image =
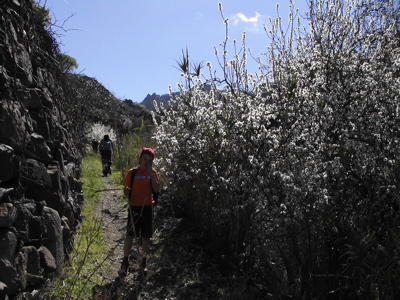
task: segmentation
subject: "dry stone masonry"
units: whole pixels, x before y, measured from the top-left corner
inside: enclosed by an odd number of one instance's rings
[[[39,287],[47,277],[60,272],[72,243],[73,234],[79,222],[80,214],[80,205],[83,200],[79,166],[78,154],[74,148],[74,141],[68,131],[61,104],[59,79],[62,75],[56,61],[56,45],[53,39],[45,29],[45,19],[30,0],[2,0],[0,7],[0,299],[19,292]]]

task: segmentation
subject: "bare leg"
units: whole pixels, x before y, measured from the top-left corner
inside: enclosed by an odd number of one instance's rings
[[[149,239],[147,238],[142,238],[142,253],[143,257],[145,257],[149,251]]]
[[[132,247],[133,243],[133,238],[135,237],[131,236],[126,236],[124,241],[124,245],[123,249],[124,257],[128,257]]]
[[[123,248],[123,252],[124,256],[119,273],[120,276],[126,276],[129,265],[129,261],[128,257],[132,247],[133,241],[133,237],[127,235],[125,238]]]

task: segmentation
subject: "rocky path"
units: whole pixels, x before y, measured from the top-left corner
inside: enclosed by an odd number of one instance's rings
[[[104,191],[101,191],[100,200],[100,204],[96,209],[97,216],[102,220],[107,248],[106,250],[108,254],[107,259],[110,265],[110,269],[106,271],[103,275],[107,282],[104,286],[99,286],[93,287],[93,299],[138,299],[138,296],[133,285],[136,274],[132,273],[122,279],[118,277],[118,272],[123,256],[123,243],[125,235],[127,218],[126,220],[127,205],[123,196],[122,190],[112,190],[117,188],[111,177],[104,177]],[[137,252],[135,247],[132,252],[133,256]],[[134,293],[132,296],[132,290]]]
[[[100,204],[96,209],[97,216],[102,220],[107,244],[108,258],[111,268],[103,275],[108,283],[103,286],[98,286],[93,288],[93,299],[159,299],[153,294],[157,289],[151,286],[155,282],[151,280],[155,270],[155,261],[160,259],[157,253],[157,244],[153,239],[151,247],[151,253],[148,265],[148,275],[146,278],[139,280],[139,273],[133,261],[132,266],[132,271],[126,277],[122,278],[118,277],[118,272],[123,256],[123,243],[125,235],[127,219],[127,206],[126,199],[123,195],[122,190],[112,190],[118,188],[111,177],[104,177],[104,190],[111,189],[110,191],[102,191],[100,197]],[[131,252],[131,258],[139,257],[138,253],[140,252],[139,246],[136,240],[134,246]],[[151,290],[151,293],[145,291],[146,288]],[[160,235],[156,233],[155,236]]]
[[[110,261],[111,267],[110,271],[104,276],[111,282],[117,274],[119,264],[123,256],[123,240],[126,227],[126,205],[123,198],[122,191],[118,190],[113,190],[111,191],[102,191],[100,195],[100,204],[96,209],[96,214],[102,220],[109,252],[108,259]],[[111,177],[104,177],[104,189],[115,189],[116,187]]]

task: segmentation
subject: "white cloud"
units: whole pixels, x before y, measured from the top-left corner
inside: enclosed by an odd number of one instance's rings
[[[233,16],[234,24],[236,24],[240,22],[240,21],[248,23],[257,23],[262,15],[257,12],[256,11],[256,15],[252,17],[248,17],[244,14],[242,13],[238,13]]]
[[[261,24],[262,22],[263,16],[257,12],[256,11],[255,16],[248,17],[244,14],[242,13],[238,13],[232,16],[233,24],[237,25],[242,22],[246,24],[244,30],[250,32],[257,32],[262,28]]]

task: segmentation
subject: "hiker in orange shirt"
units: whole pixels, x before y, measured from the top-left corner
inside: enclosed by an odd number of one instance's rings
[[[143,148],[140,155],[138,168],[129,170],[125,178],[124,187],[125,185],[125,193],[129,198],[128,220],[126,236],[124,242],[124,255],[119,274],[124,277],[128,271],[129,263],[129,256],[133,243],[134,236],[140,238],[142,254],[141,269],[142,273],[146,271],[147,256],[149,249],[149,243],[153,233],[153,207],[158,199],[159,185],[159,181],[158,176],[152,165],[155,154],[153,149],[149,148]],[[132,173],[135,176],[132,178]]]

